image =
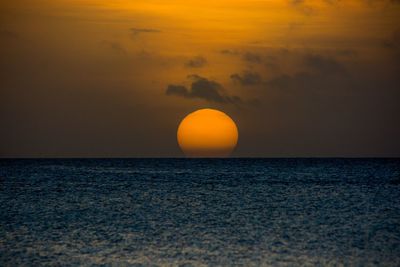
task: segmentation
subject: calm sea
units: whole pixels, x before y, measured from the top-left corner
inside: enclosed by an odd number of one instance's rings
[[[121,266],[314,266],[400,266],[400,159],[94,159],[74,160],[56,159],[52,160],[0,160],[0,266],[82,265]]]

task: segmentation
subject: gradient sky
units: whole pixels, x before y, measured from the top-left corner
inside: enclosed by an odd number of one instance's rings
[[[187,114],[199,108],[216,108],[229,114],[237,123],[239,130],[239,144],[233,156],[271,157],[348,156],[400,156],[400,1],[396,0],[274,0],[123,0],[111,1],[89,0],[6,0],[0,3],[0,157],[168,157],[183,156],[176,142],[176,131],[180,121]]]

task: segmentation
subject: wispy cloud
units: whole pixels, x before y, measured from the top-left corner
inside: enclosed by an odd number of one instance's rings
[[[134,28],[130,28],[130,30],[132,34],[132,35],[136,36],[140,34],[145,34],[160,33],[161,31],[162,30],[151,28],[138,28],[132,27]]]

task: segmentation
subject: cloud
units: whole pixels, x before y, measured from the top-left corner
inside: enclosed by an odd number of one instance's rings
[[[344,67],[339,63],[335,60],[331,58],[316,54],[309,54],[304,57],[304,61],[305,65],[309,67],[315,71],[320,72],[327,74],[342,74],[346,72]]]
[[[186,67],[193,68],[200,68],[206,65],[207,64],[207,60],[203,57],[201,56],[197,56],[193,58],[188,60],[185,64]]]
[[[235,82],[238,83],[243,86],[247,86],[256,85],[262,83],[262,79],[260,75],[258,73],[250,71],[245,71],[241,74],[233,74],[229,77]]]
[[[251,52],[247,52],[243,54],[242,58],[243,60],[248,62],[253,63],[259,64],[262,63],[262,58],[259,54]]]
[[[190,89],[182,85],[175,85],[171,84],[167,87],[166,91],[166,95],[171,96],[173,95],[185,98],[195,98],[202,99],[207,101],[212,102],[227,104],[234,104],[236,105],[242,102],[241,98],[237,96],[232,96],[226,95],[223,91],[223,87],[219,83],[200,76],[195,74],[193,75],[189,75],[188,78],[192,81]]]
[[[140,34],[145,34],[158,33],[162,32],[158,29],[150,28],[130,28],[130,30],[133,36],[136,36]]]
[[[322,91],[328,88],[335,88],[336,85],[341,87],[350,85],[348,72],[342,64],[333,58],[318,54],[304,54],[303,58],[301,71],[293,74],[281,74],[271,79],[265,83],[267,87],[271,87],[285,90],[318,91]]]
[[[174,95],[181,96],[187,98],[191,97],[190,96],[189,90],[184,86],[182,85],[168,85],[166,92],[166,95]]]

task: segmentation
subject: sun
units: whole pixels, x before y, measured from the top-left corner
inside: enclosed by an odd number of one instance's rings
[[[236,146],[238,141],[238,130],[236,124],[229,116],[222,112],[214,109],[201,109],[187,115],[181,122],[178,128],[177,135],[177,140],[180,147],[186,156],[191,157],[228,157],[232,152]]]

